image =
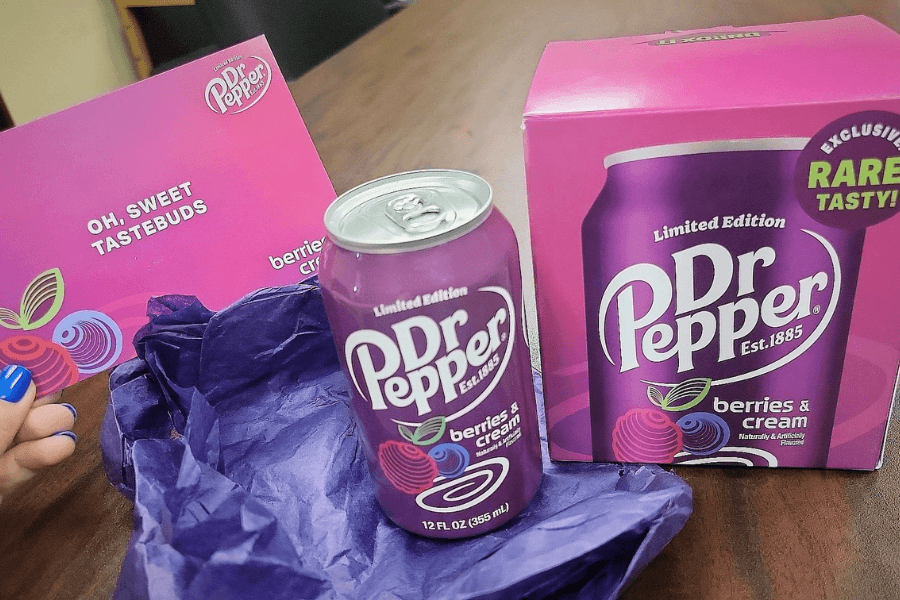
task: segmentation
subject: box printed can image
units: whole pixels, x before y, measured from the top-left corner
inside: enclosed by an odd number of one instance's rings
[[[529,354],[522,327],[522,292],[518,248],[512,227],[492,205],[490,186],[478,176],[458,171],[428,170],[385,177],[352,189],[337,199],[324,215],[328,234],[320,274],[325,305],[343,367],[351,382],[352,400],[377,498],[386,515],[402,528],[426,537],[449,538],[469,537],[495,529],[521,512],[538,489],[542,474],[536,403]]]
[[[590,395],[603,400],[590,406],[594,452],[626,462],[699,462],[796,466],[824,463],[827,456],[865,231],[831,228],[814,221],[793,197],[794,167],[807,139],[761,139],[686,143],[621,152],[606,158],[608,174],[605,186],[582,224]]]

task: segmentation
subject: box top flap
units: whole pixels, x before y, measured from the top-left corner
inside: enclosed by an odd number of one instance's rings
[[[855,16],[831,20],[748,27],[724,27],[623,38],[582,41],[554,42],[546,47],[534,77],[525,108],[525,117],[592,112],[689,110],[848,101],[900,95],[900,78],[894,78],[886,88],[884,73],[895,69],[900,55],[900,35],[869,17]]]

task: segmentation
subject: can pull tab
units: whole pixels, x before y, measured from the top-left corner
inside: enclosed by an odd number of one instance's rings
[[[427,203],[423,197],[415,193],[405,193],[389,200],[384,211],[389,218],[406,231],[415,233],[432,231],[445,222],[449,222],[455,219],[455,211],[448,211],[437,204]]]

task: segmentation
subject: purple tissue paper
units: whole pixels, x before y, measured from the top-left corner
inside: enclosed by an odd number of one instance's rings
[[[351,411],[348,382],[341,373],[316,279],[290,286],[260,290],[215,314],[191,296],[169,296],[150,300],[150,322],[134,337],[139,357],[118,367],[110,377],[111,396],[100,439],[109,482],[134,502],[134,529],[116,590],[117,599],[291,599],[366,600],[552,598],[562,600],[615,598],[681,529],[692,511],[692,491],[682,479],[656,466],[551,462],[545,454],[542,486],[526,510],[502,528],[476,538],[454,541],[426,539],[406,532],[389,521],[377,505]]]

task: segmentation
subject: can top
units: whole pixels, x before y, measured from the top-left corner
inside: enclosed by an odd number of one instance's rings
[[[387,176],[358,186],[341,195],[326,209],[324,221],[328,235],[338,246],[356,252],[379,254],[399,253],[433,247],[464,235],[482,223],[490,213],[492,204],[492,189],[485,180],[468,172],[452,170],[422,170]]]
[[[677,143],[626,150],[609,155],[604,160],[604,167],[608,168],[617,164],[647,159],[677,156],[734,151],[752,151],[767,150],[798,151],[804,149],[810,138],[757,138],[751,139],[717,140]]]

